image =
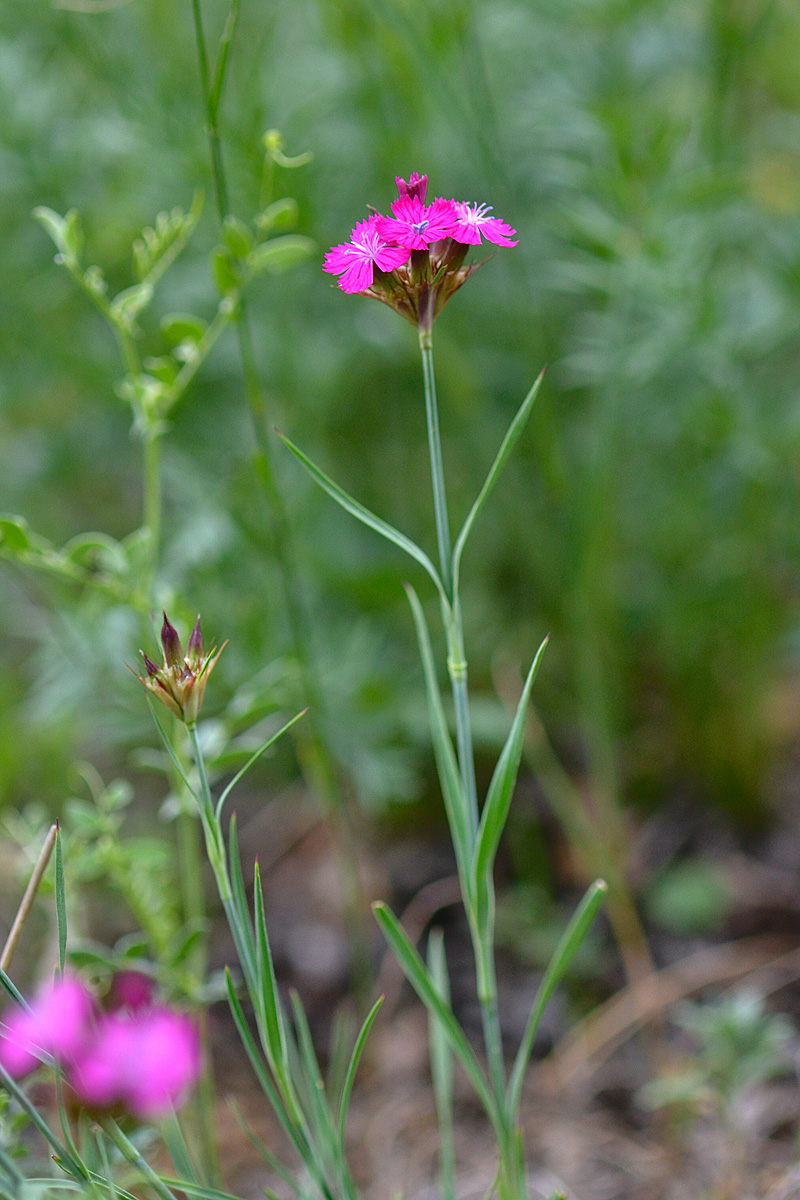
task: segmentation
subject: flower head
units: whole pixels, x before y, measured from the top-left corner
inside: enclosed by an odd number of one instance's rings
[[[507,223],[498,218],[489,215],[493,207],[485,204],[480,205],[454,201],[453,206],[455,218],[449,235],[457,242],[469,245],[480,245],[482,236],[487,240],[499,245],[513,247],[518,243],[514,239],[516,232]]]
[[[363,294],[387,304],[419,329],[421,339],[429,339],[433,321],[451,297],[482,263],[464,263],[470,245],[480,245],[483,239],[504,246],[516,246],[515,231],[505,222],[491,215],[490,206],[436,198],[429,206],[425,204],[428,176],[413,172],[407,181],[399,176],[395,178],[399,195],[391,204],[391,217],[375,213],[354,228],[351,242],[333,247],[325,257],[324,270],[341,276],[340,287],[346,292]]]
[[[72,976],[65,975],[41,988],[27,1009],[17,1008],[6,1012],[0,1022],[0,1063],[13,1078],[20,1078],[37,1067],[49,1056],[66,1063],[78,1054],[85,1042],[91,1024],[94,1008],[92,999],[85,986]]]
[[[344,292],[353,293],[367,290],[373,283],[375,267],[384,272],[390,272],[405,264],[409,257],[409,250],[396,244],[390,245],[378,231],[378,218],[374,215],[356,224],[351,233],[351,241],[333,247],[326,255],[323,268],[328,273],[342,275],[339,285]]]
[[[380,234],[389,242],[394,242],[411,250],[427,250],[431,244],[448,237],[454,220],[453,202],[438,197],[430,206],[426,206],[418,194],[407,192],[391,203],[393,217],[376,217],[376,223]]]
[[[199,615],[189,640],[185,657],[179,635],[164,613],[161,637],[163,656],[162,666],[158,667],[144,652],[140,651],[146,671],[145,676],[136,675],[140,681],[170,712],[188,725],[192,725],[196,722],[203,700],[207,680],[226,644],[205,654]]]

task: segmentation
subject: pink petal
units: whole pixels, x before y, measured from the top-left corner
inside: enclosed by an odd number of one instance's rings
[[[50,1055],[66,1061],[78,1053],[90,1031],[93,1003],[90,994],[80,982],[68,975],[42,987],[34,999],[29,1010],[13,1009],[6,1014],[0,1029],[0,1062],[12,1076],[18,1077],[36,1068],[44,1056]]]
[[[364,291],[371,286],[373,279],[373,261],[367,257],[355,260],[342,276],[339,283],[342,290],[348,293],[356,293]]]
[[[384,245],[378,251],[375,256],[375,262],[382,271],[392,271],[407,263],[410,255],[408,248],[401,246],[392,246]]]
[[[518,239],[514,238],[516,231],[500,218],[489,218],[480,225],[481,231],[486,239],[498,245],[511,247],[517,245]]]

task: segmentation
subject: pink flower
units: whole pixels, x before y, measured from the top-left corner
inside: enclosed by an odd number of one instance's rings
[[[391,206],[394,217],[376,217],[376,224],[379,232],[387,241],[397,243],[409,250],[426,250],[432,243],[448,238],[456,218],[453,202],[438,198],[427,208],[418,195],[409,192],[394,201]]]
[[[420,198],[418,199],[424,203],[426,192],[428,179],[427,175],[420,176],[418,172],[414,172],[410,175],[408,183],[400,177],[394,177],[400,196],[409,195]]]
[[[326,272],[342,275],[339,285],[344,292],[353,293],[365,291],[372,285],[375,265],[382,271],[390,272],[408,262],[409,250],[398,245],[388,245],[378,228],[379,219],[374,215],[356,224],[351,233],[351,242],[334,246],[326,255],[323,268]]]
[[[100,1021],[90,1048],[79,1058],[70,1074],[70,1081],[79,1098],[88,1105],[96,1107],[124,1104],[134,1116],[144,1119],[157,1118],[183,1102],[200,1072],[200,1049],[197,1028],[188,1016],[162,1007],[154,1007],[133,1013],[117,1012],[109,1014]]]
[[[37,1067],[45,1056],[50,1055],[61,1061],[68,1061],[77,1055],[85,1042],[93,1011],[92,997],[82,984],[70,976],[65,976],[43,986],[28,1009],[16,1008],[6,1013],[0,1025],[0,1063],[12,1077],[19,1078]]]
[[[489,241],[502,246],[514,246],[518,242],[514,238],[516,231],[499,218],[491,217],[492,206],[484,204],[479,205],[453,201],[452,205],[454,212],[454,222],[449,231],[451,237],[462,244],[475,245],[481,244],[482,236]]]

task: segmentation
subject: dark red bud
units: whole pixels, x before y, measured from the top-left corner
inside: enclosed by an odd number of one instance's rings
[[[165,660],[169,666],[176,666],[183,658],[182,646],[178,633],[169,621],[164,611],[161,638]]]
[[[158,674],[159,668],[148,657],[142,649],[140,651],[148,676],[153,677]]]
[[[396,177],[396,183],[398,190],[400,196],[408,195],[418,197],[423,204],[425,200],[428,179],[427,175],[420,176],[417,172],[412,172],[407,183],[401,177]]]
[[[204,644],[201,629],[201,620],[199,614],[189,639],[187,647],[187,657],[194,662],[202,659],[204,651]]]

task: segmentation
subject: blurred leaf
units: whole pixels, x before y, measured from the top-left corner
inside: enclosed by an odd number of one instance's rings
[[[255,224],[261,235],[265,236],[275,231],[292,228],[297,223],[298,215],[298,204],[293,198],[287,197],[276,201],[255,216]]]
[[[260,244],[251,252],[247,260],[247,266],[252,276],[264,271],[274,274],[279,274],[304,262],[316,252],[316,244],[312,239],[299,235],[285,235]]]

